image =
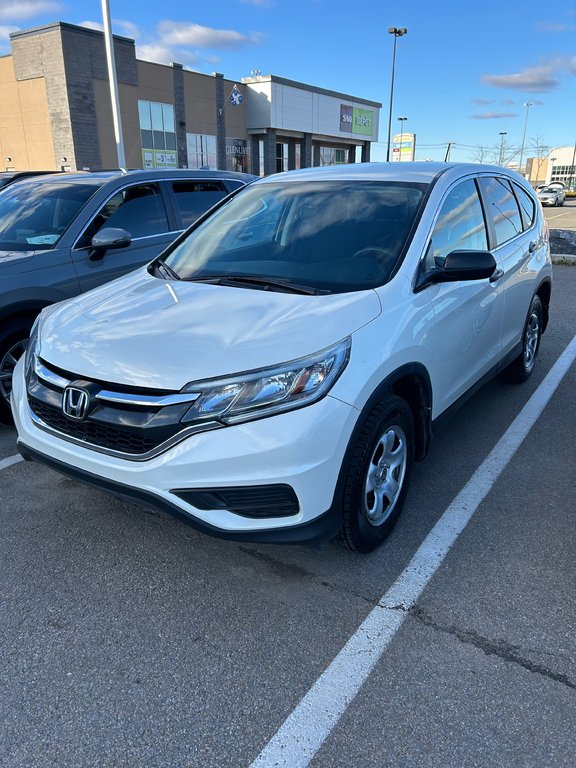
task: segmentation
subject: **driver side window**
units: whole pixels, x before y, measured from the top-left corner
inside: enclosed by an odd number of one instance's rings
[[[133,239],[165,233],[169,231],[168,219],[160,190],[156,184],[142,184],[125,188],[115,193],[105,204],[87,227],[77,244],[77,248],[89,247],[95,234],[104,227],[114,227],[123,229],[129,232]]]
[[[475,182],[470,179],[458,184],[449,192],[441,207],[425,257],[425,270],[434,269],[436,258],[443,260],[449,252],[456,250],[488,250],[488,242],[485,222],[482,209]]]

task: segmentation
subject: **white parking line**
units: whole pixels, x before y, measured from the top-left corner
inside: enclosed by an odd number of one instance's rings
[[[441,564],[454,543],[528,434],[576,358],[576,335],[491,452],[435,525],[420,547],[407,567],[293,711],[253,763],[250,768],[306,768],[331,732],[352,701],[402,624],[407,614]]]
[[[22,461],[22,457],[19,455],[14,455],[0,461],[0,471],[18,462]]]

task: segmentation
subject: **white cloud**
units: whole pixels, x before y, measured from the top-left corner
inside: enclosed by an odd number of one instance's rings
[[[481,79],[488,84],[497,87],[519,90],[532,93],[550,91],[558,87],[560,83],[560,75],[564,73],[572,75],[576,74],[576,57],[561,56],[534,67],[527,68],[518,73],[503,75],[486,75]]]
[[[514,113],[508,112],[509,113],[487,112],[482,113],[477,113],[471,116],[472,119],[479,120],[485,120],[507,118],[511,118],[518,117],[518,113]]]
[[[255,34],[245,35],[234,30],[219,30],[192,23],[187,23],[168,20],[164,20],[159,23],[157,28],[160,36],[161,43],[165,45],[188,46],[199,48],[209,48],[230,49],[239,48],[259,42],[260,36]]]
[[[82,21],[79,25],[85,27],[96,30],[101,31],[103,31],[103,24],[99,22],[87,20],[86,21]]]
[[[2,0],[0,7],[0,21],[18,21],[49,13],[58,13],[63,9],[63,5],[56,0]]]
[[[172,62],[178,62],[183,64],[190,68],[199,63],[200,58],[189,52],[180,50],[176,51],[172,48],[158,43],[146,43],[142,44],[137,44],[136,53],[138,59],[164,64],[169,64]]]

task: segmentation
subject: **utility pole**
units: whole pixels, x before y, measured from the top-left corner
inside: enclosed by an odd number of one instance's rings
[[[508,134],[507,133],[506,131],[503,131],[498,133],[501,137],[500,147],[499,160],[498,164],[502,167],[503,161],[504,136]]]
[[[112,110],[114,130],[117,151],[118,167],[125,168],[126,164],[123,140],[121,117],[118,87],[115,62],[112,32],[109,5],[109,0],[102,0],[102,11],[104,26],[104,32],[108,73],[112,106]]]

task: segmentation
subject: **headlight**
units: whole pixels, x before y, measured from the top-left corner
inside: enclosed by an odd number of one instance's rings
[[[188,422],[217,421],[230,425],[283,412],[314,403],[325,396],[340,376],[349,359],[351,340],[349,338],[312,356],[292,361],[283,365],[252,371],[229,378],[190,383],[184,387],[183,391],[200,393],[198,398],[182,420]]]
[[[28,378],[31,368],[39,351],[39,336],[40,314],[34,322],[30,332],[29,340],[25,355],[25,376]]]

